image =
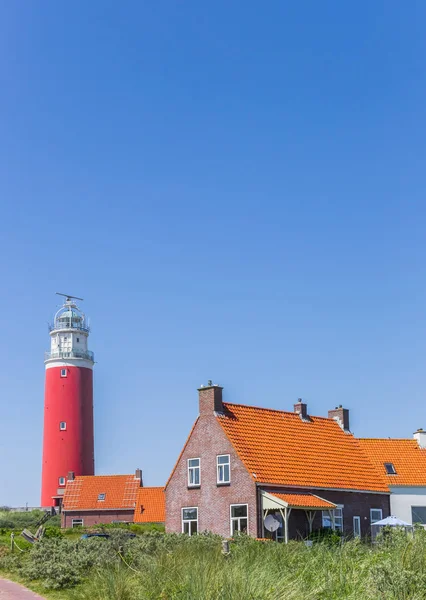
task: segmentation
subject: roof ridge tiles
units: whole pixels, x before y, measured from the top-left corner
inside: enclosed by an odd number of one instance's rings
[[[224,402],[222,404],[226,407],[230,406],[234,406],[252,409],[259,410],[267,412],[277,413],[289,415],[300,418],[299,414],[292,411],[288,411],[284,410],[265,407],[254,405],[250,405],[238,403]],[[309,414],[309,417],[317,419],[320,419],[328,421],[335,421],[335,419],[331,419],[327,417]],[[226,417],[226,414],[222,413],[222,414],[217,415],[221,417],[224,416]],[[309,422],[308,418],[305,422]]]
[[[119,477],[125,477],[129,478],[131,477],[135,478],[134,474],[103,474],[101,475],[85,475],[87,476],[81,475],[77,475],[73,481],[75,481],[78,479],[101,478],[102,477],[106,478]]]
[[[416,440],[412,438],[376,438],[360,437],[354,438],[358,440],[371,441],[381,441],[379,442],[386,441],[392,442],[399,441],[406,441],[413,442],[417,444]]]

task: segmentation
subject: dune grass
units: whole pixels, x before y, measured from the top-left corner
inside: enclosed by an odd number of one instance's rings
[[[224,556],[221,551],[221,538],[203,534],[189,538],[185,536],[163,534],[156,532],[143,534],[134,539],[127,539],[119,532],[109,540],[94,539],[76,542],[66,538],[45,540],[24,557],[14,558],[15,564],[0,559],[0,566],[9,564],[16,576],[41,592],[42,588],[51,589],[60,581],[62,588],[51,597],[75,600],[375,600],[426,600],[426,532],[420,530],[413,536],[398,532],[389,535],[375,546],[355,540],[334,544],[326,541],[309,548],[302,542],[292,542],[287,545],[257,541],[243,536],[232,543],[230,555]]]

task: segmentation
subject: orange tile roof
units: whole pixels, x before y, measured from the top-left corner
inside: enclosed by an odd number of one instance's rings
[[[138,490],[134,519],[134,523],[165,523],[165,496],[163,487],[143,487]]]
[[[287,503],[290,507],[297,508],[308,508],[329,509],[333,509],[337,505],[313,494],[300,494],[278,493],[275,492],[270,494],[282,500]]]
[[[426,486],[426,449],[421,449],[415,439],[365,439],[360,438],[358,442],[360,446],[372,463],[387,481],[388,485],[405,486]],[[388,475],[383,463],[393,463],[397,474],[392,475]]]
[[[224,403],[225,412],[216,416],[218,420],[248,471],[256,482],[302,487],[359,490],[389,493],[385,479],[371,464],[352,435],[344,432],[335,420],[321,417],[310,417],[310,421],[303,421],[298,414],[236,404]]]
[[[140,488],[140,480],[136,479],[134,475],[101,475],[97,476],[78,476],[72,481],[68,481],[65,490],[63,501],[63,510],[91,510],[95,509],[99,510],[114,509],[134,509],[137,497],[137,493]],[[105,494],[105,500],[98,499],[99,494]]]

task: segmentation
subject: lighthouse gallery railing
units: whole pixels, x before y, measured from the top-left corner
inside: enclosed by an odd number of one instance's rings
[[[45,360],[54,359],[60,359],[75,358],[86,359],[94,362],[94,353],[91,351],[78,350],[68,351],[63,351],[59,350],[52,352],[45,352]]]

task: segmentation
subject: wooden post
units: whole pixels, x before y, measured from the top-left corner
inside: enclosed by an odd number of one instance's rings
[[[13,554],[14,550],[14,545],[15,547],[14,539],[15,535],[12,531],[11,536],[11,551]]]
[[[264,519],[265,519],[267,514],[267,510],[263,510],[263,508],[261,512],[262,516],[262,538],[265,538],[265,534]],[[263,503],[262,504],[263,506]]]
[[[309,528],[309,534],[313,533],[312,532],[312,529],[313,523],[316,513],[316,511],[308,510],[306,510],[305,513],[308,520]]]
[[[291,512],[291,508],[285,507],[284,510],[285,538],[285,543],[287,544],[289,540],[288,526],[289,518]]]

